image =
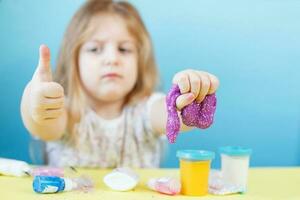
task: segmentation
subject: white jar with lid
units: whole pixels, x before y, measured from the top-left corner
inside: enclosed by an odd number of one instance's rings
[[[246,191],[247,187],[248,177],[248,173],[250,157],[252,150],[248,148],[244,148],[239,146],[224,146],[226,147],[221,147],[219,150],[221,154],[221,169],[223,180],[225,184],[230,185],[237,187],[242,188],[243,191]]]

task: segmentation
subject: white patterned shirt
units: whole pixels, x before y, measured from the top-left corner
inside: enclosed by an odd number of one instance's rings
[[[78,141],[76,147],[72,144],[71,140],[67,133],[61,140],[53,142],[48,142],[46,148],[48,164],[52,166],[67,167],[67,166],[88,167],[114,168],[117,167],[152,168],[158,167],[162,158],[166,142],[165,137],[154,132],[150,124],[149,116],[152,103],[157,99],[163,97],[163,93],[153,93],[150,97],[135,105],[131,106],[126,106],[123,110],[121,115],[117,118],[110,120],[103,119],[92,110],[88,109],[78,124],[74,125],[76,129],[75,133]]]

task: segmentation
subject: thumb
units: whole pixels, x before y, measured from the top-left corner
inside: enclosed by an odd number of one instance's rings
[[[39,62],[36,70],[33,76],[33,79],[42,82],[51,82],[52,80],[52,75],[50,63],[50,49],[44,44],[40,46],[39,51]]]
[[[179,96],[178,97],[176,100],[176,106],[178,110],[180,110],[186,106],[192,103],[195,99],[195,95],[192,93],[186,93],[184,94],[183,94]]]

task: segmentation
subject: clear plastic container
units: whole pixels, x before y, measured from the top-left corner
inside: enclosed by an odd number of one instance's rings
[[[215,156],[214,152],[207,151],[201,150],[181,150],[177,152],[177,156],[180,160],[180,171],[181,183],[182,187],[181,192],[183,195],[194,196],[203,196],[208,194],[208,182],[210,169],[210,165]]]
[[[250,156],[252,152],[252,150],[248,148],[244,148],[239,146],[224,146],[226,147],[221,147],[219,150],[221,154],[221,170],[223,178],[224,183],[230,185],[232,185],[236,187],[243,188],[244,192],[247,188],[248,177],[248,173]]]

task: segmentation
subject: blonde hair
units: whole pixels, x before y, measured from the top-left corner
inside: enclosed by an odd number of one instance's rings
[[[95,16],[99,16],[101,14],[110,14],[122,17],[128,28],[129,33],[135,38],[138,50],[138,74],[136,83],[132,91],[127,96],[125,100],[125,104],[134,104],[139,100],[151,94],[155,88],[158,80],[158,74],[156,66],[150,37],[142,20],[138,12],[130,3],[121,1],[117,2],[110,0],[89,0],[75,13],[65,33],[57,61],[57,65],[55,77],[55,81],[59,82],[64,87],[67,98],[67,103],[69,118],[68,128],[71,133],[73,132],[74,124],[80,120],[87,106],[85,94],[80,80],[78,60],[80,48],[85,41],[91,36],[93,31],[90,27],[90,23]]]

